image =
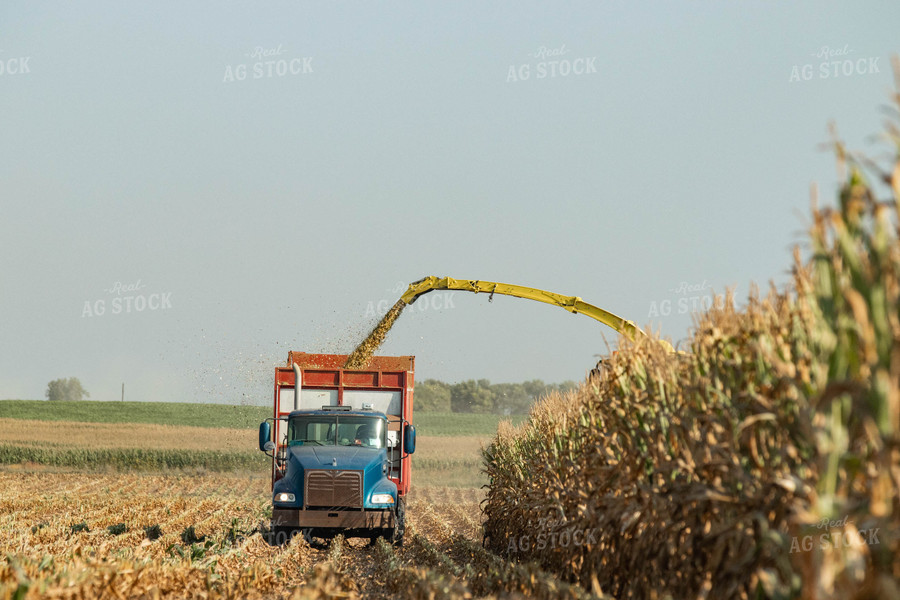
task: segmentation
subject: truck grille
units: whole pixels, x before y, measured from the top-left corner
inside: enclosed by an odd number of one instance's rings
[[[311,470],[306,473],[305,492],[304,498],[306,506],[312,507],[363,508],[362,489],[362,471],[321,470]]]

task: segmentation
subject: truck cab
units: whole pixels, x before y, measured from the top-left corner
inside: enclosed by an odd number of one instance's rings
[[[315,538],[327,539],[339,533],[347,537],[384,538],[396,545],[402,544],[405,527],[405,504],[411,472],[409,455],[415,450],[415,430],[411,423],[413,357],[373,357],[364,371],[342,369],[346,355],[318,355],[291,352],[288,366],[276,368],[275,415],[260,425],[259,448],[272,456],[272,532],[276,542],[282,542],[299,532],[309,541]]]

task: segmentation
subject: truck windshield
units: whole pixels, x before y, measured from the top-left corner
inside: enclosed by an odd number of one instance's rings
[[[386,443],[386,430],[383,420],[374,417],[318,415],[292,417],[288,426],[288,445],[293,446],[305,445],[316,446],[357,446],[369,448],[384,448]]]

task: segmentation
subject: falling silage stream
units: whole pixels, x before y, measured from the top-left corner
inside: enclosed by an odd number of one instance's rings
[[[406,306],[406,303],[401,299],[396,302],[364,340],[357,347],[349,356],[344,366],[345,369],[361,369],[365,367],[369,360],[384,341],[385,337],[401,314]]]

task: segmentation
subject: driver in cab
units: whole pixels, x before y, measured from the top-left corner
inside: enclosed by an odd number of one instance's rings
[[[370,425],[361,425],[357,429],[354,441],[354,446],[377,447],[379,444],[375,428]]]

